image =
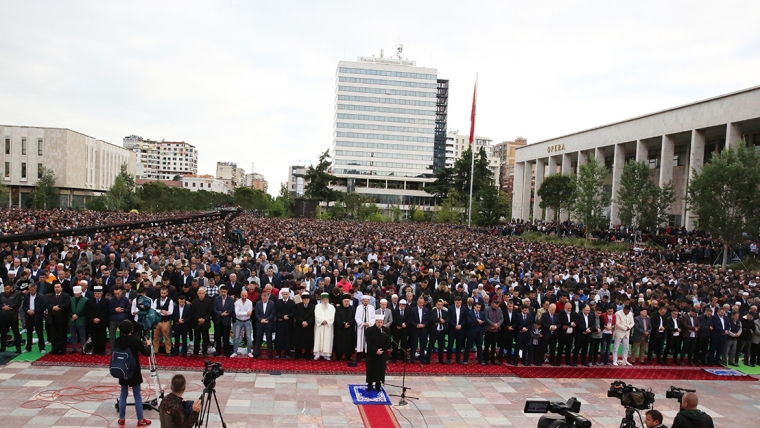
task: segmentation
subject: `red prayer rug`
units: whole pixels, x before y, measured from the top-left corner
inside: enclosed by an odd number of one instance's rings
[[[358,408],[365,427],[370,428],[401,428],[401,427],[390,405],[359,405]]]

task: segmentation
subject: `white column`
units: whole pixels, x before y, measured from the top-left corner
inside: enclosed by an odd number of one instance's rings
[[[635,158],[637,162],[643,162],[647,161],[648,157],[648,148],[645,142],[641,140],[637,140],[636,143],[636,158]]]
[[[728,123],[727,125],[726,138],[725,142],[726,144],[725,148],[733,148],[737,147],[742,138],[742,133],[740,125],[736,123]]]
[[[596,147],[594,151],[594,155],[597,162],[601,162],[603,165],[605,161],[605,159],[604,149],[601,147]]]
[[[701,170],[704,163],[705,139],[704,131],[697,130],[693,130],[691,138],[689,163],[688,166],[688,178],[685,189],[688,189],[688,186],[694,177],[694,172],[699,173]],[[685,226],[688,231],[694,228],[695,220],[690,214],[688,210],[688,204],[684,214],[685,220]]]
[[[662,138],[661,154],[660,159],[660,166],[659,185],[662,186],[672,182],[673,172],[674,140],[671,136],[663,135]]]
[[[612,175],[612,191],[611,212],[610,221],[611,225],[616,225],[620,223],[619,216],[619,208],[616,201],[623,169],[625,157],[625,149],[623,144],[618,144],[614,146],[614,157]]]
[[[578,174],[579,170],[580,167],[588,162],[589,157],[588,152],[582,151],[578,151],[577,154],[578,161],[577,166],[575,173]]]
[[[571,175],[572,167],[572,160],[571,155],[566,153],[562,155],[562,160],[561,171],[563,175]],[[565,221],[569,219],[569,215],[567,211],[562,211],[560,214],[560,221]]]
[[[529,162],[526,162],[525,165],[523,177],[523,193],[524,195],[521,216],[522,220],[527,220],[530,218],[531,200],[531,194],[533,174],[533,163]]]
[[[540,206],[541,199],[538,194],[538,190],[541,186],[543,182],[545,174],[545,163],[544,159],[538,159],[536,162],[535,187],[534,199],[533,206],[533,220],[542,220],[544,219],[541,207]]]
[[[555,175],[557,172],[557,167],[558,165],[556,156],[550,156],[548,163],[548,171],[547,176]],[[545,218],[549,220],[554,220],[555,212],[551,209],[547,209]]]
[[[514,173],[512,196],[512,217],[517,219],[521,218],[523,199],[524,201],[524,188],[523,184],[524,176],[525,162],[515,162]]]

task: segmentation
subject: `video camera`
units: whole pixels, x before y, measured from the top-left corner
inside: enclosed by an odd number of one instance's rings
[[[206,388],[210,387],[212,388],[216,380],[224,374],[224,370],[220,362],[213,362],[209,360],[204,360],[204,370],[202,374],[202,382]]]
[[[540,400],[526,400],[523,413],[545,413],[549,412],[558,414],[559,416],[544,415],[540,418],[538,424],[538,428],[560,428],[567,427],[590,428],[592,424],[589,420],[581,416],[578,412],[580,412],[581,404],[577,398],[573,397],[565,403]]]
[[[682,403],[682,399],[685,393],[693,393],[697,391],[692,389],[679,388],[672,386],[666,393],[666,398],[671,399],[678,399],[679,404]]]
[[[655,401],[655,395],[653,392],[632,386],[622,381],[614,381],[611,385],[607,393],[607,397],[613,397],[618,398],[623,406],[640,410],[648,410]]]
[[[151,299],[144,295],[136,297],[136,303],[138,322],[142,327],[144,332],[150,332],[156,328],[160,320],[160,316],[156,310],[151,307],[152,302]]]

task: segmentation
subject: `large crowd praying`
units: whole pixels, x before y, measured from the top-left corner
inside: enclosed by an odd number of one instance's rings
[[[152,335],[154,351],[188,358],[211,353],[232,358],[359,360],[367,357],[365,330],[381,318],[393,337],[388,363],[409,362],[470,365],[471,355],[481,365],[610,365],[655,364],[700,365],[757,365],[760,346],[758,273],[717,267],[711,263],[721,245],[704,233],[667,228],[651,237],[664,244],[615,252],[521,239],[522,231],[547,231],[547,226],[514,221],[495,228],[470,229],[447,224],[347,222],[300,219],[266,219],[247,212],[234,220],[234,227],[242,230],[243,242],[229,241],[221,221],[61,238],[28,240],[2,246],[0,272],[5,287],[0,297],[0,333],[3,348],[46,351],[46,342],[54,354],[83,352],[100,356],[112,353],[120,322],[129,319],[140,333],[138,296],[146,296],[159,318]],[[0,227],[5,235],[167,217],[156,214],[105,214],[87,211],[46,211],[13,209],[0,211]],[[601,233],[607,239],[627,241],[626,231],[614,230]],[[566,224],[561,233],[583,234],[577,225]],[[757,257],[757,243],[748,242],[746,256]]]

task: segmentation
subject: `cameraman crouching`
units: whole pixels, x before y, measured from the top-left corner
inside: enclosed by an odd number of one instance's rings
[[[192,405],[191,412],[186,409],[185,403],[189,403],[182,400],[182,396],[185,390],[186,384],[186,380],[184,376],[178,374],[173,377],[171,383],[171,393],[162,400],[160,407],[160,419],[161,427],[178,428],[189,428],[194,426],[198,418],[201,408],[201,404],[200,400],[196,400]]]
[[[682,399],[681,409],[675,418],[673,423],[672,428],[714,428],[713,420],[709,415],[697,409],[698,403],[698,398],[696,394],[692,393],[685,393]]]

